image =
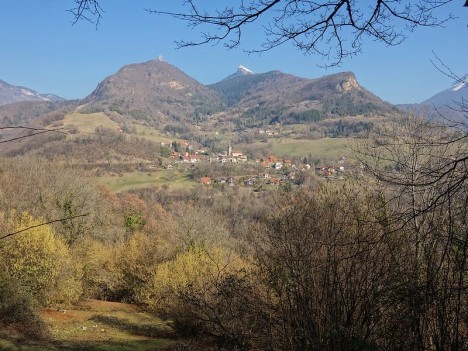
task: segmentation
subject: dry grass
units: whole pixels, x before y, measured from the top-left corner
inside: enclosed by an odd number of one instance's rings
[[[66,115],[63,121],[63,126],[65,127],[73,125],[77,128],[80,134],[90,134],[95,132],[96,128],[101,127],[108,128],[116,131],[120,129],[119,124],[111,120],[108,116],[101,112],[89,114],[85,114],[74,112]]]
[[[352,140],[348,138],[325,138],[313,140],[307,140],[288,138],[269,139],[272,144],[272,152],[277,155],[294,156],[304,157],[310,154],[316,157],[331,159],[336,159],[340,157],[349,155],[351,151],[346,147]]]
[[[112,175],[108,175],[98,178],[98,181],[102,184],[106,185],[109,189],[115,192],[119,192],[132,189],[166,185],[171,189],[190,188],[197,184],[190,177],[188,172],[177,171],[176,169],[170,170],[163,169],[152,172],[137,172],[125,173],[120,176]]]
[[[45,351],[60,350],[76,351],[80,350],[101,351],[107,350],[124,351],[145,351],[153,350],[170,345],[173,341],[174,336],[171,328],[162,320],[131,305],[125,304],[91,300],[80,303],[68,310],[46,309],[42,311],[41,316],[49,327],[52,335],[50,340],[45,342],[35,342],[22,339],[21,336],[10,333],[8,338],[0,338],[0,350],[41,350]]]

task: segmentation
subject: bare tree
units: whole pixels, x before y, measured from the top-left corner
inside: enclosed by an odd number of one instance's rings
[[[397,45],[404,41],[409,33],[419,27],[438,27],[455,17],[450,13],[440,17],[436,12],[454,0],[421,0],[415,1],[377,0],[373,1],[345,0],[312,1],[306,0],[237,0],[224,7],[215,7],[209,10],[195,0],[188,0],[184,2],[187,11],[176,12],[150,8],[145,10],[150,13],[171,16],[186,23],[191,28],[203,28],[200,32],[200,39],[192,41],[181,40],[176,42],[178,47],[196,46],[211,43],[216,44],[222,42],[229,48],[238,47],[241,43],[244,32],[257,29],[248,28],[255,22],[261,22],[264,35],[262,45],[245,51],[261,53],[290,42],[305,54],[316,54],[326,57],[332,66],[341,63],[344,58],[358,54],[362,50],[364,39],[369,38],[390,46]],[[74,0],[75,6],[68,11],[74,15],[74,23],[85,20],[98,25],[104,12],[100,0]]]
[[[74,24],[81,20],[85,20],[92,23],[99,24],[102,17],[104,11],[100,4],[100,0],[74,0],[75,7],[68,10],[74,17]]]
[[[247,50],[251,52],[260,52],[267,51],[287,43],[292,43],[305,54],[313,53],[327,57],[333,65],[339,64],[344,58],[357,54],[361,51],[365,38],[369,38],[388,45],[398,45],[406,38],[407,34],[419,27],[438,27],[454,17],[451,13],[439,18],[435,11],[453,1],[451,0],[404,1],[380,0],[370,2],[353,0],[325,1],[292,0],[288,1],[274,0],[260,0],[238,1],[223,8],[207,10],[195,0],[186,0],[187,12],[169,12],[152,9],[146,11],[155,14],[168,15],[185,22],[192,28],[207,27],[209,31],[201,31],[201,38],[197,41],[180,41],[176,44],[181,47],[223,42],[228,48],[239,47],[244,31],[256,21],[263,23],[264,40],[260,47]]]
[[[358,146],[357,154],[365,168],[383,184],[387,207],[392,209],[392,223],[397,237],[406,243],[404,260],[397,264],[404,268],[399,276],[401,289],[407,292],[400,295],[401,308],[408,317],[408,329],[412,331],[415,342],[414,349],[457,350],[465,349],[467,340],[466,308],[468,300],[466,274],[468,261],[468,191],[468,136],[465,130],[409,116],[384,132],[380,132]]]

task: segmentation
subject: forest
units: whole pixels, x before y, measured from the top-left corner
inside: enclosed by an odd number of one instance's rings
[[[406,116],[401,122],[357,142],[353,147],[365,173],[340,181],[329,181],[317,178],[296,188],[284,188],[256,193],[242,187],[230,192],[203,188],[171,190],[151,188],[113,194],[84,171],[33,156],[0,159],[0,206],[1,210],[0,263],[0,325],[5,327],[13,325],[30,338],[48,339],[48,326],[37,313],[41,307],[68,306],[81,300],[92,299],[131,303],[166,320],[179,337],[203,340],[205,347],[230,350],[461,350],[468,348],[468,298],[466,282],[468,246],[467,148],[466,131]]]

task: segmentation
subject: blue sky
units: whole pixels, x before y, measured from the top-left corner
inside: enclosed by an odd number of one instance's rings
[[[260,40],[260,32],[255,30],[245,35],[245,44],[238,49],[228,50],[221,45],[176,49],[175,40],[193,37],[194,32],[188,29],[185,24],[169,17],[148,14],[143,8],[174,10],[180,9],[183,0],[162,1],[154,0],[101,0],[105,12],[99,28],[85,21],[72,25],[73,16],[65,11],[73,6],[73,0],[0,0],[2,10],[0,14],[0,79],[12,84],[25,86],[43,93],[54,93],[67,98],[83,98],[91,92],[102,79],[114,73],[124,65],[154,59],[161,54],[165,60],[204,84],[214,83],[233,73],[239,63],[258,73],[277,70],[303,77],[313,78],[341,71],[354,71],[360,84],[382,98],[392,103],[405,103],[420,102],[449,87],[452,82],[434,68],[430,62],[433,50],[458,75],[468,74],[468,8],[462,8],[464,1],[459,0],[441,9],[442,13],[452,12],[460,18],[446,24],[445,28],[422,28],[417,30],[401,45],[392,48],[369,40],[365,43],[362,54],[344,61],[340,67],[326,70],[318,67],[324,63],[320,56],[305,56],[291,46],[287,45],[259,55],[248,55],[242,49],[251,47]],[[214,1],[204,3],[218,4],[224,1]]]

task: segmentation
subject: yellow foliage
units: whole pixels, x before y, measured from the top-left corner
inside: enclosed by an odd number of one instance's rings
[[[121,274],[116,260],[117,252],[116,248],[108,244],[89,238],[81,238],[73,247],[73,254],[75,261],[80,263],[80,267],[82,271],[82,278],[83,296],[87,298],[93,298],[106,300],[115,298],[115,293],[121,281]]]
[[[127,291],[127,296],[124,296],[125,299],[140,302],[145,293],[146,287],[151,283],[154,270],[156,266],[166,258],[171,251],[166,242],[158,238],[142,232],[136,232],[131,237],[121,248],[119,254],[119,267],[122,277],[121,281],[123,285],[122,289]]]
[[[40,301],[45,304],[56,303],[64,303],[78,298],[81,292],[79,280],[79,271],[74,265],[68,248],[64,241],[56,235],[49,225],[42,225],[11,237],[2,242],[0,248],[0,262],[7,274],[18,281]],[[26,212],[20,213],[10,212],[8,223],[15,232],[24,229],[43,223],[42,219],[35,219]]]
[[[234,274],[241,269],[245,268],[245,263],[239,258],[230,254],[227,250],[218,247],[209,249],[197,245],[193,245],[185,252],[178,255],[172,260],[161,264],[157,266],[154,275],[152,288],[150,293],[147,297],[147,303],[151,306],[159,309],[168,311],[174,303],[177,303],[177,295],[189,289],[196,290],[207,288],[215,284],[224,274]]]

